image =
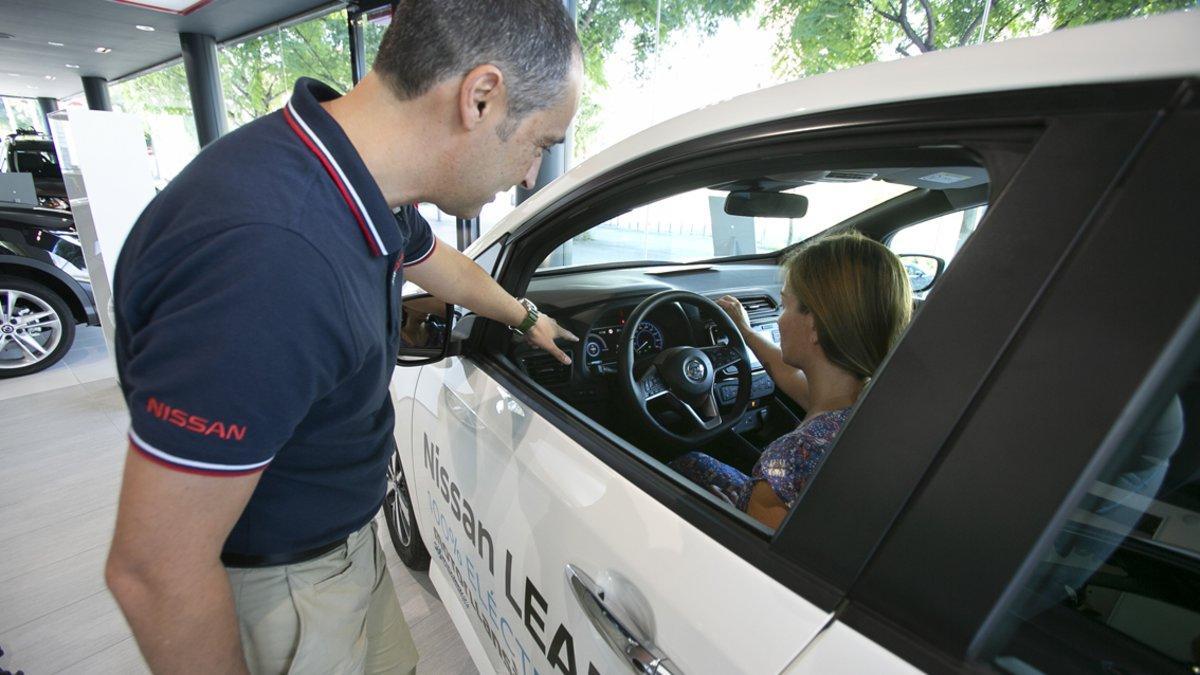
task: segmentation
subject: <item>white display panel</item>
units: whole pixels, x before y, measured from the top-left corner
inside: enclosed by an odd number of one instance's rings
[[[49,116],[51,129],[75,223],[81,242],[104,335],[111,356],[115,352],[111,307],[113,276],[120,251],[135,221],[155,193],[141,120],[128,113],[72,109],[53,113]]]

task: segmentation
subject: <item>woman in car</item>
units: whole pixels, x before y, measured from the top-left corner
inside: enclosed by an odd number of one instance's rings
[[[804,409],[806,416],[795,430],[775,440],[764,451],[748,476],[708,455],[693,451],[671,462],[671,466],[686,477],[728,499],[740,509],[769,526],[777,528],[816,471],[864,387],[898,339],[911,317],[912,295],[908,278],[898,257],[881,244],[857,233],[825,237],[798,250],[783,263],[784,281],[779,347],[751,328],[748,315],[737,299],[727,295],[716,301],[732,317],[746,343],[766,369],[778,389]]]

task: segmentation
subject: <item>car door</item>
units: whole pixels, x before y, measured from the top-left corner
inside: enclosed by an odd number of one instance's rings
[[[844,591],[816,579],[771,546],[771,532],[757,523],[734,522],[652,467],[646,454],[583,419],[563,420],[564,402],[536,389],[491,352],[468,345],[466,354],[423,367],[411,391],[412,449],[406,474],[423,536],[433,558],[431,575],[474,656],[500,672],[623,672],[631,663],[652,673],[657,662],[669,672],[782,673],[829,622]],[[533,260],[517,247],[536,247],[545,237],[565,236],[551,219],[513,239],[510,261]],[[516,263],[501,267],[500,280],[506,283],[522,272]],[[625,184],[636,190],[647,182],[630,175]],[[503,333],[498,351],[503,354],[511,340]],[[585,191],[580,199],[598,198]]]
[[[925,354],[900,353],[872,386],[819,479],[777,533],[756,532],[713,511],[641,461],[638,451],[574,415],[564,403],[519,377],[495,352],[503,352],[504,331],[482,322],[472,351],[421,368],[411,386],[411,441],[407,472],[422,535],[435,560],[430,574],[476,661],[500,672],[621,672],[631,664],[670,659],[671,672],[778,672],[806,662],[797,658],[830,621],[929,466],[942,442],[915,434],[898,445],[897,431],[951,429],[1017,323],[1150,119],[1138,112],[1089,118],[1038,130],[1023,117],[1023,127],[1005,130],[1020,142],[1036,137],[1038,145],[1029,157],[1002,148],[989,170],[995,180],[1019,174],[1035,189],[1002,196],[986,216],[1009,229],[993,229],[989,245],[969,245],[959,258],[978,258],[974,275],[949,269],[898,352],[902,352],[918,326],[945,334],[946,311],[986,278],[999,259],[1019,282],[991,316],[948,321],[969,348],[939,356],[948,369],[931,373]],[[954,108],[938,103],[860,112],[869,123],[928,121],[931,109],[968,119],[999,109],[996,98],[979,97]],[[501,265],[500,281],[518,294],[529,277],[519,269],[541,258],[520,246],[555,224],[553,213],[515,230],[510,266]],[[998,101],[1023,115],[1022,103],[1077,108],[1086,97],[1074,90]],[[1088,142],[1073,176],[1052,185],[1034,178],[1063,171],[1063,153]],[[857,622],[817,644],[851,645],[866,632]],[[1034,204],[1049,212],[1055,226],[1039,230],[1025,220]],[[1004,255],[1024,250],[1026,235],[1043,245],[1032,254],[1005,260]],[[906,662],[876,648],[888,668],[908,669]],[[845,119],[813,119],[812,128],[826,130]],[[726,137],[710,144],[732,143],[731,153],[747,151]],[[559,216],[573,212],[569,198],[556,209]],[[1107,90],[1093,94],[1107,101],[1122,95]],[[882,448],[898,450],[879,463]],[[1060,199],[1047,207],[1048,190]],[[627,179],[650,184],[643,175]]]
[[[422,369],[413,397],[414,464],[409,476],[413,501],[422,523],[432,524],[432,531],[421,530],[435,562],[431,572],[445,603],[459,605],[455,618],[461,632],[476,639],[471,652],[483,654],[497,673],[620,673],[639,660],[649,666],[656,658],[669,658],[681,672],[780,672],[828,621],[832,606],[821,607],[793,592],[700,531],[597,458],[576,438],[546,420],[537,409],[512,394],[488,369],[467,358],[452,358]],[[600,636],[616,634],[618,622],[641,643],[620,654]]]

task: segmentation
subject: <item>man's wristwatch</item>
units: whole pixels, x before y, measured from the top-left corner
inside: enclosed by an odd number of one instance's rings
[[[540,313],[536,305],[527,298],[519,298],[518,301],[527,309],[527,314],[524,320],[517,326],[509,326],[510,330],[519,335],[525,335],[536,323],[540,317]]]

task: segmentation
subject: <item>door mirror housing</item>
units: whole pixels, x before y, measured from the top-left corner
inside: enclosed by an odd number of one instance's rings
[[[411,367],[431,364],[460,352],[462,343],[470,332],[473,323],[474,315],[469,316],[470,321],[459,321],[459,310],[452,305],[441,303],[430,295],[403,298],[401,310],[400,346],[397,355],[397,366]]]
[[[778,192],[741,190],[730,191],[726,198],[724,208],[726,214],[736,216],[778,218],[801,218],[807,213],[808,199],[802,195]]]
[[[914,294],[924,292],[930,289],[944,270],[946,265],[944,260],[935,256],[919,254],[904,254],[898,256],[909,278],[911,289]]]

